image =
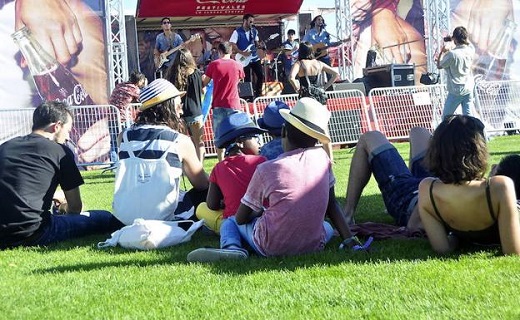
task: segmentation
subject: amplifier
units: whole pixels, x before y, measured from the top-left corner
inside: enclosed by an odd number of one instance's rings
[[[239,97],[246,100],[253,100],[254,94],[253,88],[251,82],[239,82],[238,87]]]
[[[415,76],[414,74],[415,64],[387,64],[363,69],[363,74],[367,81],[371,89],[374,88],[387,87],[410,86],[415,86]]]

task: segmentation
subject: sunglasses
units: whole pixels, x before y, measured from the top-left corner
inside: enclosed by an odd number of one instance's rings
[[[166,21],[162,22],[162,24],[171,24],[171,22],[169,21]]]

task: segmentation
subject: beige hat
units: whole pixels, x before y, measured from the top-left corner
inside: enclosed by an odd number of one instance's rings
[[[160,78],[153,81],[147,86],[142,89],[140,93],[140,101],[142,105],[140,106],[140,110],[143,111],[149,108],[167,100],[175,97],[180,96],[181,97],[185,95],[186,91],[180,91],[170,82],[164,79]]]
[[[328,124],[331,114],[327,108],[316,100],[308,97],[304,97],[299,100],[291,110],[281,109],[279,111],[282,117],[289,123],[304,133],[319,140],[322,143],[330,143],[330,137],[328,133]]]

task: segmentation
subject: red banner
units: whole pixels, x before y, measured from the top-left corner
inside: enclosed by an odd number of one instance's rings
[[[303,0],[280,0],[276,1],[254,0],[171,0],[167,1],[163,0],[139,0],[138,4],[137,15],[138,18],[146,18],[170,16],[175,17],[206,16],[239,15],[250,13],[255,15],[266,14],[296,14],[302,4]]]

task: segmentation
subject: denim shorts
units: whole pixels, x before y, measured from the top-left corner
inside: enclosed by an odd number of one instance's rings
[[[432,176],[430,172],[422,165],[423,154],[412,160],[412,166],[411,171],[407,166],[398,151],[392,145],[388,144],[377,149],[372,152],[370,161],[371,169],[381,191],[386,208],[388,212],[395,220],[399,225],[404,226],[407,224],[411,214],[417,203],[418,197],[418,188],[419,184],[424,178]]]
[[[219,127],[223,120],[233,114],[238,112],[239,111],[231,108],[227,108],[217,107],[213,109],[213,115],[212,126],[215,139],[216,139]]]

